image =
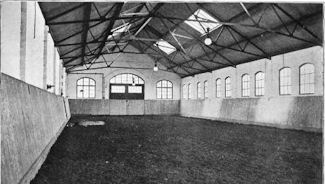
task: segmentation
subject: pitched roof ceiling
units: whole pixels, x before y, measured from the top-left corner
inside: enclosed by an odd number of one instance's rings
[[[147,54],[156,61],[166,66],[167,70],[174,72],[184,77],[230,66],[234,67],[239,64],[292,51],[323,44],[322,4],[288,4],[244,3],[124,3],[90,2],[83,3],[77,2],[40,2],[40,6],[60,55],[68,72],[79,66],[85,65],[89,70],[99,57],[116,53]],[[210,37],[213,41],[211,45],[204,44],[205,37]],[[139,52],[131,51],[127,49],[129,45],[137,48]],[[210,31],[206,28],[210,26]],[[107,62],[107,67],[111,66]]]

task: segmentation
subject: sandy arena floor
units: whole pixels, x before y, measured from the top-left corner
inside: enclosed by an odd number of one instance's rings
[[[91,120],[101,120],[107,123],[103,126],[90,126],[86,127],[80,126],[66,127],[54,145],[36,177],[31,184],[44,184],[48,183],[57,184],[74,184],[89,183],[93,184],[106,183],[137,183],[141,184],[150,183],[190,183],[197,184],[201,183],[236,184],[268,184],[272,183],[287,184],[307,184],[322,183],[322,134],[257,126],[253,126],[174,116],[81,116],[72,118],[69,122],[77,122],[82,119]]]

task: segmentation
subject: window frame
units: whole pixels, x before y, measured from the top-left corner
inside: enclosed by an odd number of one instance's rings
[[[202,99],[202,95],[201,82],[197,82],[197,99]]]
[[[208,99],[208,80],[205,80],[203,83],[203,99]]]
[[[186,92],[186,84],[183,84],[182,87],[182,97],[183,99],[187,99]]]
[[[299,66],[299,94],[302,95],[308,95],[315,94],[316,81],[314,80],[316,79],[315,76],[315,67],[313,63],[305,63]],[[304,85],[309,84],[313,84],[313,92],[307,92],[303,93],[301,92],[302,82],[301,84],[302,75],[301,71],[302,67],[306,66],[307,65],[311,65],[313,68],[313,74],[312,72],[313,78],[313,83],[303,83]]]
[[[292,79],[291,68],[286,66],[287,67],[283,67],[279,70],[278,74],[279,73],[278,81],[279,83],[278,90],[279,88],[279,95],[282,96],[287,96],[292,94]],[[281,87],[284,86],[284,85],[281,85],[281,71],[285,70],[283,69],[289,69],[290,73],[290,78],[289,76],[290,80],[290,85],[285,85],[286,86],[290,86],[290,93],[281,93]]]
[[[164,79],[157,81],[156,84],[156,99],[165,100],[173,99],[173,83],[171,81]],[[164,88],[165,90],[166,88],[166,98],[163,98],[162,92]],[[163,81],[166,81],[167,82],[167,86],[163,87],[162,84]],[[169,98],[168,92],[169,90],[167,89],[171,89],[171,98]],[[160,90],[161,98],[158,98],[158,92],[159,88],[161,91]],[[158,83],[161,82],[161,87],[158,86]],[[171,85],[171,87],[168,86],[169,82]]]
[[[92,79],[94,78],[88,77],[82,77],[76,80],[76,98],[79,99],[92,99],[96,98],[96,80]],[[82,97],[79,97],[78,94],[78,87],[82,87],[82,90],[84,90],[85,86],[87,86],[88,88],[88,97],[84,97],[84,92],[81,93],[83,94]],[[94,87],[94,97],[90,97],[90,89],[91,89],[90,87]],[[89,81],[89,85],[86,85],[84,83],[84,79],[88,79]],[[79,82],[81,79],[83,84],[82,85],[78,84],[78,80]],[[93,81],[94,83],[94,85],[92,85],[91,86],[90,81]]]
[[[265,72],[261,71],[257,71],[259,72],[256,72],[254,76],[255,76],[255,87],[254,85],[255,89],[254,88],[255,92],[254,93],[256,97],[260,97],[265,96]],[[257,82],[262,80],[257,80],[257,75],[259,74],[263,74],[263,87],[259,87],[259,89],[257,86]],[[262,95],[257,94],[258,89],[260,90],[262,89],[263,93]]]
[[[218,78],[214,81],[216,82],[215,87],[216,85],[216,98],[221,98],[221,94],[222,88],[221,90],[222,83],[221,78]],[[219,89],[218,86],[218,80],[220,82]]]
[[[188,90],[187,88],[188,95],[188,99],[192,99],[192,92],[191,87],[192,89],[191,85],[193,84],[189,83],[187,86]],[[190,96],[190,94],[191,94],[191,95]]]
[[[225,78],[225,98],[231,98],[232,96],[232,90],[231,81],[231,77],[229,76]],[[227,82],[228,78],[230,80],[229,84],[230,90],[227,90]],[[227,96],[228,92],[227,94],[227,91],[230,91],[230,96]]]
[[[251,93],[250,89],[251,85],[250,87],[250,75],[246,73],[242,75],[241,78],[241,96],[244,97],[250,97],[250,91]],[[244,81],[244,77],[247,77],[247,81]]]

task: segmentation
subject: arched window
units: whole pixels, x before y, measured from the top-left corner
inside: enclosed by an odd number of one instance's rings
[[[204,81],[204,97],[202,98],[208,98],[208,81]]]
[[[95,80],[92,79],[87,77],[84,77],[77,80],[77,98],[95,98],[95,86],[96,88]]]
[[[262,96],[264,95],[265,81],[265,74],[262,72],[257,72],[255,75],[255,95],[258,96]]]
[[[188,85],[188,99],[192,99],[193,98],[192,95],[192,86],[190,82]]]
[[[242,77],[242,96],[245,97],[249,97],[250,95],[250,76],[248,74],[244,74]]]
[[[221,79],[219,78],[220,79],[216,79],[216,97],[219,98],[221,97]]]
[[[201,84],[199,81],[197,84],[197,99],[201,99],[202,97],[202,93]]]
[[[187,97],[186,84],[184,84],[182,88],[183,94],[183,99],[186,99]]]
[[[144,99],[144,83],[143,79],[136,75],[129,73],[122,73],[124,74],[119,74],[110,79],[110,99]]]
[[[231,78],[229,77],[228,76],[225,80],[225,97],[226,97],[228,98],[232,96],[231,82]]]
[[[157,99],[172,99],[173,97],[173,86],[172,82],[171,82],[167,80],[161,80],[157,82],[156,87],[157,93],[156,93],[157,95]]]
[[[314,93],[315,89],[315,72],[314,65],[312,64],[305,64],[301,66],[299,72],[300,70],[300,81],[299,79],[300,94],[310,94]]]
[[[279,81],[280,95],[286,95],[291,94],[291,69],[287,67],[283,68],[279,71]]]

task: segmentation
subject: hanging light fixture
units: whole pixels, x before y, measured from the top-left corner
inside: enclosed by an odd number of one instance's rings
[[[157,65],[157,62],[155,62],[155,64],[153,68],[153,71],[157,72],[159,69]]]
[[[135,86],[135,81],[133,75],[132,78],[132,86]]]
[[[204,41],[205,45],[211,45],[212,43],[212,39],[210,37],[209,33],[210,29],[208,27],[207,30],[207,36]]]

